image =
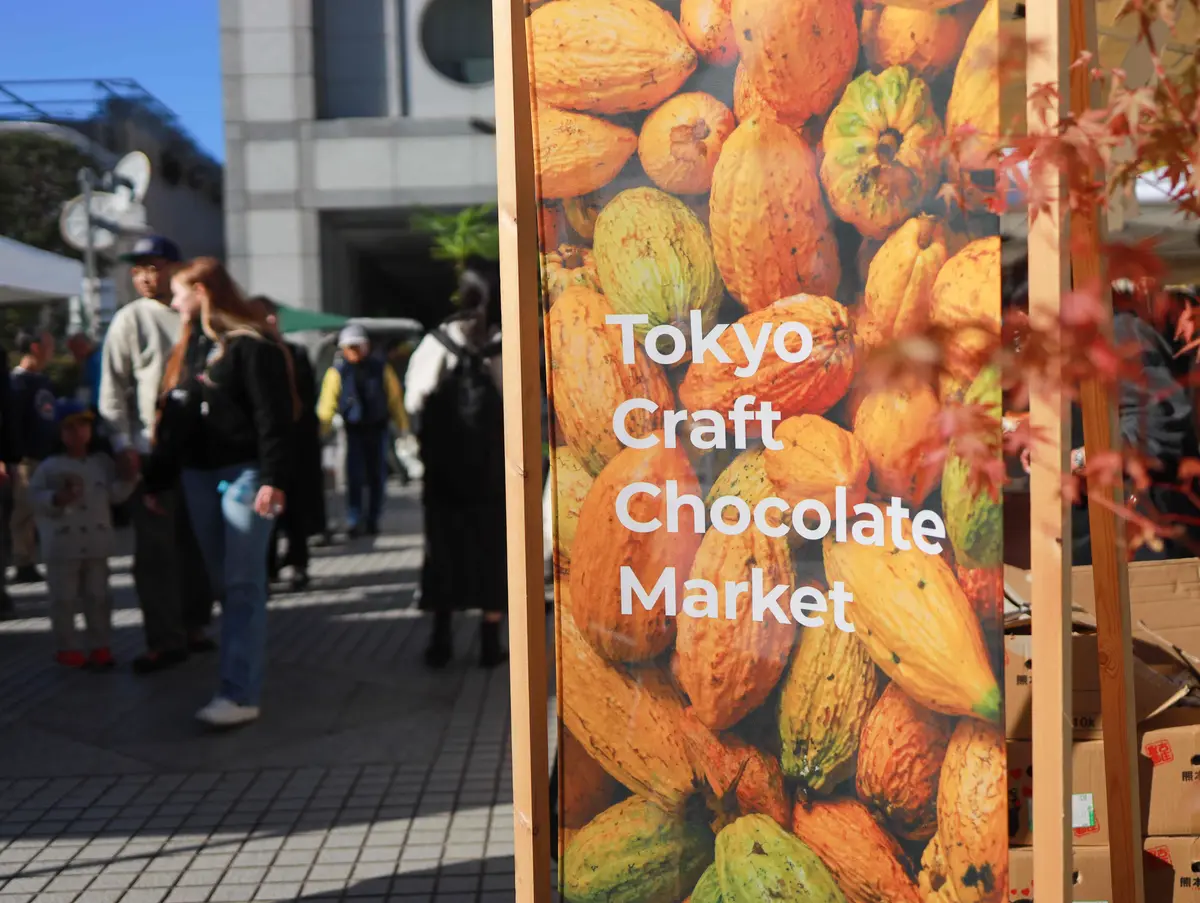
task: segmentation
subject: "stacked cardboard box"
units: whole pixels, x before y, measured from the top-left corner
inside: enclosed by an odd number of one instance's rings
[[[1146,840],[1147,902],[1200,903],[1200,867],[1200,799],[1200,708],[1187,708],[1189,688],[1177,650],[1145,631],[1134,647],[1135,720],[1141,733],[1142,753],[1138,763],[1141,792],[1141,827]],[[1073,746],[1072,751],[1072,826],[1074,833],[1074,901],[1109,901],[1111,897],[1108,813],[1100,694],[1098,645],[1088,615],[1080,616],[1072,643]],[[1030,636],[1019,634],[1027,625],[1015,624],[1016,634],[1005,637],[1006,725],[1009,761],[1010,903],[1032,902],[1032,686],[1034,666]],[[1192,618],[1200,623],[1200,596],[1198,592]]]

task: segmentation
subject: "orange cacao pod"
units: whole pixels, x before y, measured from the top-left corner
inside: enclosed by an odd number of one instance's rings
[[[608,325],[604,320],[614,312],[606,297],[583,287],[571,287],[557,299],[546,317],[546,342],[553,359],[548,376],[548,393],[564,438],[586,468],[595,475],[623,448],[612,429],[612,418],[617,407],[628,398],[645,397],[660,405],[660,413],[632,412],[625,424],[632,436],[643,438],[661,426],[661,409],[673,405],[673,397],[664,373],[637,347],[634,365],[624,365],[619,328]]]
[[[541,102],[537,108],[535,128],[537,136],[537,152],[536,159],[539,188],[544,199],[569,198],[595,191],[609,183],[625,165],[637,148],[637,136],[633,131],[598,117],[557,109]]]
[[[554,203],[540,204],[539,213],[539,246],[544,252],[557,248],[566,236],[567,219],[561,205]]]
[[[846,487],[849,509],[865,499],[870,470],[866,449],[854,435],[821,416],[805,414],[784,420],[775,430],[774,436],[783,446],[781,450],[764,449],[763,456],[767,477],[789,503],[805,499],[819,500],[832,511],[837,487]]]
[[[891,4],[877,4],[869,0],[864,5],[861,24],[861,39],[865,55],[872,69],[878,72],[895,65],[908,66],[915,74],[927,79],[941,74],[957,61],[979,7],[973,2],[943,10],[926,10]]]
[[[829,868],[849,903],[923,903],[916,885],[910,877],[907,858],[897,842],[876,821],[862,804],[852,798],[808,803],[798,801],[793,810],[793,831]]]
[[[554,560],[557,573],[563,575],[569,573],[570,552],[573,545],[580,512],[587,494],[595,480],[578,458],[567,446],[556,447],[551,456],[551,471],[553,490],[551,517],[553,522],[554,550]]]
[[[864,723],[858,754],[857,792],[860,799],[881,817],[899,837],[909,840],[927,840],[934,835],[937,825],[937,789],[945,752],[954,724],[952,719],[918,705],[896,683],[890,683]]]
[[[871,317],[878,330],[878,340],[883,343],[924,330],[929,321],[935,281],[948,257],[946,231],[937,219],[922,215],[908,220],[886,239],[871,259],[867,274],[863,303],[863,308]]]
[[[840,280],[840,264],[817,172],[817,156],[797,132],[768,115],[758,114],[741,123],[725,143],[714,171],[710,201],[710,222],[716,260],[729,292],[753,312],[796,293],[833,295]]]
[[[679,493],[699,494],[699,486],[686,454],[680,449],[666,449],[661,441],[652,449],[626,449],[617,455],[597,477],[581,509],[571,559],[572,614],[577,626],[601,654],[613,661],[642,661],[656,657],[669,647],[676,634],[676,619],[668,616],[664,599],[648,612],[636,597],[628,614],[622,614],[621,571],[628,566],[647,592],[658,583],[667,568],[675,568],[674,585],[679,600],[701,537],[686,530],[674,535],[663,529],[637,534],[618,522],[615,504],[620,493],[634,482],[649,482],[661,488],[668,481],[678,481]],[[629,517],[641,523],[666,516],[665,493],[654,498],[642,492],[628,502]]]
[[[654,108],[677,92],[698,65],[697,56],[673,16],[650,0],[576,0],[568,4],[548,3],[531,14],[528,25],[534,69],[535,90],[539,103],[570,109],[608,114]]]
[[[750,0],[733,0],[732,9],[735,37],[747,72],[763,96],[780,112],[803,119],[827,112],[846,86],[858,62],[859,50],[856,4],[851,0]]]
[[[938,796],[938,836],[948,879],[960,903],[1000,903],[1008,898],[1008,806],[1005,741],[1002,731],[993,725],[963,718],[958,724],[950,740],[942,770]]]
[[[955,568],[958,581],[978,618],[994,665],[1003,660],[1003,631],[1004,585],[1003,566],[976,568],[966,568],[956,561]]]
[[[871,462],[875,489],[884,497],[898,496],[916,505],[920,504],[942,480],[943,460],[930,457],[927,446],[935,436],[936,422],[940,409],[939,399],[927,385],[913,383],[909,388],[881,389],[870,392],[859,401],[854,417],[854,433],[864,446]]]
[[[679,619],[676,649],[678,660],[677,678],[689,699],[696,717],[710,729],[721,730],[732,726],[763,703],[779,680],[787,664],[796,633],[794,623],[780,623],[769,616],[759,623],[742,611],[733,619],[726,618],[722,600],[715,595],[707,600],[707,609],[699,606]],[[752,527],[737,535],[726,535],[714,528],[707,531],[694,558],[689,579],[710,581],[718,594],[731,583],[749,582],[752,568],[762,569],[763,586],[791,585],[795,579],[788,542],[784,537],[771,537]]]
[[[748,394],[772,404],[786,418],[805,413],[823,414],[844,396],[852,381],[855,367],[855,344],[846,308],[831,298],[812,295],[799,295],[783,299],[763,309],[746,315],[738,321],[751,336],[757,336],[766,324],[800,323],[807,327],[812,336],[812,353],[800,363],[789,363],[776,354],[771,341],[755,373],[744,378],[734,372],[747,364],[747,357],[732,329],[727,330],[718,341],[732,362],[727,364],[712,358],[690,366],[679,391],[680,399],[689,410],[709,409],[721,411],[731,410],[739,397]],[[793,332],[784,339],[785,348],[792,353],[798,352],[802,344],[802,337]],[[756,421],[746,426],[751,433],[759,427]]]
[[[732,23],[731,0],[682,0],[680,7],[680,25],[685,35],[702,59],[714,66],[730,66],[737,62],[738,52]]]
[[[932,324],[949,333],[944,365],[946,372],[940,391],[944,400],[961,398],[994,353],[1001,332],[1001,241],[998,235],[972,241],[949,258],[939,272],[934,285],[930,319]]]
[[[685,736],[696,772],[705,779],[719,803],[723,816],[732,810],[738,815],[765,814],[786,829],[790,827],[790,808],[782,771],[777,759],[731,733],[716,734],[703,725],[689,708],[682,723]]]
[[[732,111],[717,99],[703,92],[678,94],[664,103],[647,117],[639,137],[639,156],[644,170],[654,183],[666,191],[678,194],[702,194],[710,191],[713,172],[725,142],[733,131],[736,123]]]
[[[568,829],[580,829],[611,804],[616,790],[616,782],[587,752],[568,730],[562,730],[560,737],[559,759],[560,763],[561,796],[560,807],[562,825]]]
[[[564,724],[586,752],[626,788],[668,811],[679,811],[695,790],[696,778],[680,726],[685,710],[680,696],[670,691],[665,681],[649,683],[638,680],[629,670],[604,660],[583,636],[565,609],[559,616],[559,637],[561,694],[559,698]],[[570,598],[567,591],[564,606],[569,609]]]

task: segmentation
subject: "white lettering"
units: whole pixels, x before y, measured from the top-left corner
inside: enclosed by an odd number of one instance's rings
[[[785,613],[779,605],[779,600],[788,588],[784,585],[777,585],[768,593],[764,596],[763,569],[753,567],[751,576],[752,582],[752,605],[753,621],[762,622],[766,613],[770,612],[780,624],[790,623]]]
[[[732,362],[728,354],[719,344],[719,338],[727,328],[727,324],[719,324],[705,334],[704,329],[702,312],[698,310],[691,310],[690,315],[690,325],[692,341],[693,360],[697,363],[704,363],[709,352],[718,362],[728,364]]]
[[[814,628],[822,627],[824,623],[823,617],[810,617],[808,612],[827,613],[827,602],[825,596],[817,589],[805,586],[797,588],[793,593],[790,600],[790,608],[792,616],[797,623],[805,627]]]
[[[835,625],[838,629],[848,633],[855,633],[854,624],[847,620],[845,606],[854,600],[851,594],[847,591],[843,582],[835,580],[828,596],[834,602],[834,617]]]
[[[776,328],[773,345],[776,355],[786,363],[800,363],[810,358],[813,348],[813,337],[807,326],[796,322],[787,322]],[[801,348],[797,351],[790,351],[787,347],[785,340],[788,334],[798,334],[801,338]]]
[[[685,582],[684,587],[690,594],[684,598],[682,609],[684,615],[695,618],[710,618],[715,619],[720,617],[719,602],[715,586],[710,581],[699,579],[691,579]]]
[[[739,366],[734,372],[737,377],[745,377],[755,375],[768,346],[771,324],[767,324],[762,327],[756,341],[752,342],[744,325],[740,322],[733,325],[733,330],[739,341],[747,359],[747,364]]]
[[[940,539],[945,539],[947,534],[945,524],[936,512],[928,510],[920,510],[913,521],[913,534],[915,543],[920,550],[931,555],[940,555],[944,546],[939,542],[930,542],[929,538]]]
[[[613,432],[621,443],[629,448],[646,449],[655,446],[658,442],[657,436],[653,434],[642,438],[638,438],[629,433],[625,425],[630,413],[637,410],[642,410],[652,414],[658,410],[658,405],[648,399],[640,398],[631,398],[621,403],[614,412],[612,424]]]
[[[748,504],[741,498],[734,496],[722,496],[714,501],[710,514],[713,528],[725,535],[740,535],[749,527],[751,520],[751,512]],[[724,512],[731,507],[736,515],[736,520],[731,524],[725,519]]]
[[[666,323],[653,328],[646,334],[645,349],[648,357],[655,362],[664,365],[674,365],[681,362],[686,353],[686,336],[677,328]],[[660,338],[669,338],[673,345],[672,351],[668,353],[663,353],[660,348]]]
[[[665,568],[659,579],[648,595],[633,569],[628,566],[622,566],[620,572],[621,602],[621,611],[623,615],[633,615],[633,595],[637,595],[645,611],[652,611],[660,597],[665,597],[664,611],[669,616],[676,616],[676,587],[674,567]]]
[[[629,511],[629,503],[634,496],[643,494],[655,499],[661,494],[661,490],[654,484],[645,482],[635,482],[622,489],[616,498],[616,512],[618,520],[625,528],[636,533],[650,533],[662,528],[662,521],[658,518],[645,522],[634,520]]]
[[[636,363],[636,342],[634,326],[643,325],[649,323],[649,316],[645,314],[611,314],[606,316],[606,325],[617,325],[621,327],[621,337],[623,364],[632,365]]]

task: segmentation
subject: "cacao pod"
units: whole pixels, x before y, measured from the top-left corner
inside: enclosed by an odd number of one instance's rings
[[[855,756],[863,724],[875,701],[878,687],[878,672],[864,645],[855,634],[842,631],[830,622],[822,627],[804,629],[784,681],[779,703],[779,730],[782,752],[782,766],[787,777],[801,780],[804,790],[813,793],[830,792],[853,773]]]
[[[562,202],[566,218],[572,230],[584,241],[590,243],[593,239],[595,223],[603,207],[613,196],[609,191],[598,191],[584,196],[568,198]]]
[[[964,718],[957,726],[948,746],[940,780],[938,799],[938,836],[948,879],[960,903],[1000,903],[1008,898],[1008,806],[1005,739],[1001,730],[993,725]]]
[[[994,665],[998,673],[1003,660],[1003,641],[1004,577],[1003,566],[973,569],[964,567],[956,562],[955,568],[958,581],[978,618]]]
[[[561,741],[559,751],[561,790],[560,812],[562,825],[568,829],[582,828],[612,804],[617,785],[613,778],[589,755],[569,731],[563,730],[560,735]]]
[[[685,35],[702,59],[711,65],[724,67],[734,65],[738,59],[738,51],[734,33],[731,9],[731,0],[682,0],[680,7],[680,25]]]
[[[733,620],[725,617],[728,598],[723,606],[718,594],[731,583],[750,582],[752,569],[761,569],[763,585],[769,588],[795,582],[787,538],[771,537],[752,527],[737,535],[727,535],[712,527],[705,534],[691,566],[690,581],[708,581],[716,589],[711,597],[695,592],[683,601],[683,617],[679,618],[676,650],[678,657],[677,677],[698,719],[714,731],[731,727],[764,701],[781,677],[792,649],[796,628],[792,622],[781,623],[769,617],[758,623],[743,610]]]
[[[586,248],[563,244],[558,246],[556,250],[543,255],[541,272],[548,305],[552,305],[569,287],[578,286],[600,292],[600,285],[592,253]]]
[[[733,330],[728,330],[719,338],[719,343],[731,362],[726,364],[712,358],[691,365],[679,389],[680,399],[689,410],[710,409],[720,411],[731,411],[738,398],[748,394],[771,404],[786,418],[806,413],[823,414],[844,396],[852,381],[855,368],[855,349],[853,333],[846,308],[829,297],[799,295],[784,299],[738,320],[750,336],[756,336],[769,323],[774,330],[786,323],[802,323],[812,335],[812,353],[802,362],[787,362],[769,346],[755,372],[749,376],[738,376],[736,370],[747,366],[748,358]],[[784,346],[791,355],[799,352],[803,345],[803,338],[793,331],[784,340]],[[749,434],[756,434],[759,425],[757,421],[746,425]]]
[[[834,213],[868,237],[883,238],[922,205],[941,177],[941,157],[934,145],[943,133],[926,83],[898,65],[878,75],[866,71],[851,83],[825,127],[823,138],[824,152],[820,175]]]
[[[761,114],[776,119],[781,123],[799,132],[805,126],[805,120],[787,116],[778,112],[761,94],[747,73],[744,64],[739,63],[736,69],[733,88],[733,109],[739,124]]]
[[[776,450],[767,449],[762,452],[768,480],[790,501],[809,499],[819,501],[832,511],[834,506],[836,487],[845,487],[848,510],[865,499],[870,472],[866,449],[854,435],[821,416],[806,414],[784,420],[774,431],[775,438],[784,448]]]
[[[1002,502],[998,495],[994,496],[987,485],[972,486],[971,462],[958,453],[960,439],[953,439],[950,444],[942,481],[942,501],[948,537],[954,549],[956,562],[967,568],[995,568],[1003,565],[1003,545],[1004,539]],[[1000,438],[1000,422],[1002,410],[1002,392],[998,367],[987,367],[972,384],[964,399],[965,404],[986,408],[996,421],[995,459],[1002,462],[1003,454]],[[987,438],[967,437],[976,442],[984,442]]]
[[[856,4],[851,0],[791,0],[783,4],[776,0],[733,0],[732,10],[735,38],[747,73],[763,96],[777,110],[801,120],[828,112],[850,80],[858,61],[859,49]]]
[[[882,344],[910,334],[922,332],[929,322],[935,279],[948,258],[946,230],[936,218],[922,215],[909,220],[885,240],[871,259],[867,274],[863,304],[879,331],[878,338]]]
[[[677,95],[652,112],[645,120],[639,138],[639,158],[646,173],[659,188],[676,194],[704,194],[710,191],[713,172],[724,144],[736,126],[733,112],[717,99],[703,92],[692,92]]]
[[[946,877],[947,869],[939,838],[936,834],[923,851],[921,863],[922,869],[918,877],[918,887],[923,895],[924,903],[960,903],[951,884]]]
[[[722,898],[720,884],[714,864],[707,869],[696,884],[686,903],[722,903]]]
[[[715,734],[702,724],[690,708],[683,719],[683,729],[696,772],[704,777],[716,798],[721,816],[732,810],[735,816],[759,813],[770,817],[783,827],[790,828],[790,809],[782,771],[777,759],[731,733]]]
[[[669,647],[676,634],[675,618],[668,616],[665,599],[649,611],[636,599],[627,613],[623,613],[622,570],[627,567],[647,590],[663,581],[672,582],[666,570],[675,569],[671,591],[683,600],[683,587],[702,537],[688,530],[673,534],[664,529],[635,534],[617,519],[617,499],[621,492],[634,483],[647,482],[662,488],[667,481],[677,481],[680,494],[699,494],[699,487],[687,456],[681,449],[667,449],[661,441],[651,449],[627,449],[618,454],[598,476],[581,509],[571,560],[572,616],[581,631],[604,656],[614,661],[642,661],[657,657]],[[639,524],[667,516],[665,494],[638,493],[627,504],[628,515]]]
[[[685,896],[713,861],[713,836],[706,826],[689,821],[682,814],[665,812],[647,800],[632,797],[605,811],[579,832],[565,852],[563,867],[563,895],[569,903],[675,903]]]
[[[739,819],[721,831],[716,840],[716,866],[724,903],[761,903],[766,900],[787,901],[791,903],[846,903],[846,899],[829,870],[815,853],[800,840],[764,815],[750,815]]]
[[[557,109],[543,103],[537,105],[536,115],[537,153],[536,157],[538,184],[542,197],[548,199],[569,198],[590,193],[608,184],[626,164],[637,148],[637,135],[631,130],[594,116]]]
[[[998,235],[972,241],[946,261],[935,282],[930,318],[933,325],[951,334],[944,365],[948,377],[942,389],[943,399],[960,396],[988,362],[998,343],[1001,329],[1001,240]]]
[[[793,831],[829,868],[849,903],[922,903],[917,886],[909,876],[907,858],[897,842],[881,828],[866,808],[855,799],[810,802],[798,802],[794,809]]]
[[[688,324],[691,310],[700,310],[706,329],[715,324],[723,292],[708,231],[695,214],[682,201],[655,188],[641,187],[623,191],[605,206],[596,223],[593,246],[597,268],[605,293],[617,314],[647,314],[650,321],[634,328],[641,337],[656,326]]]
[[[585,498],[593,483],[594,479],[574,453],[564,445],[554,449],[551,458],[551,474],[553,490],[551,514],[553,522],[554,548],[554,559],[557,572],[561,575],[569,574],[570,551],[573,545],[579,515]]]
[[[561,205],[557,203],[548,203],[539,205],[539,247],[542,251],[546,251],[558,248],[566,236],[566,227],[567,223],[564,211]]]
[[[840,261],[821,190],[816,155],[797,132],[768,115],[759,114],[743,121],[726,141],[713,174],[710,215],[714,253],[728,291],[750,311],[760,310],[782,298],[804,292],[820,295],[833,295],[840,280]]]
[[[893,66],[906,66],[923,79],[930,79],[944,72],[958,60],[979,7],[973,2],[943,10],[929,10],[893,5],[878,5],[868,2],[862,10],[861,39],[865,56],[872,69],[878,72]]]
[[[928,386],[914,382],[908,386],[871,391],[858,401],[853,420],[854,434],[865,448],[872,467],[874,488],[884,497],[897,496],[916,505],[921,504],[941,479],[943,466],[942,458],[930,454],[938,434],[934,432],[941,407],[938,398]]]
[[[623,447],[612,429],[613,415],[619,405],[629,398],[642,397],[659,404],[659,412],[632,411],[624,424],[632,437],[643,438],[662,426],[662,409],[673,406],[673,394],[663,371],[646,357],[640,347],[635,349],[635,364],[624,365],[619,328],[606,324],[606,318],[614,312],[606,297],[582,287],[571,287],[558,298],[546,317],[546,341],[550,359],[547,382],[548,394],[564,439],[589,472],[596,475]]]
[[[953,729],[953,719],[917,705],[896,683],[889,683],[864,724],[859,749],[856,781],[858,797],[882,817],[888,826],[901,838],[917,841],[928,840],[935,833],[937,825],[937,788],[946,747]]]
[[[946,115],[946,131],[952,136],[961,130],[965,133],[956,164],[969,171],[982,171],[995,167],[990,159],[997,148],[1001,135],[1001,82],[999,62],[1000,50],[1000,10],[998,0],[988,0],[969,31],[955,73]]]
[[[1002,700],[979,624],[949,565],[940,557],[926,553],[912,543],[911,530],[901,537],[907,548],[898,547],[893,536],[879,523],[874,538],[878,545],[860,545],[860,524],[855,524],[855,541],[838,543],[828,536],[823,549],[828,581],[842,581],[854,600],[851,607],[856,632],[877,665],[919,704],[949,715],[970,715],[986,721],[997,721],[1002,713]]]
[[[568,4],[548,3],[529,16],[530,51],[534,72],[534,89],[540,105],[549,104],[560,108],[608,114],[653,109],[676,93],[697,67],[697,56],[673,16],[649,0],[576,0]]]
[[[716,500],[724,496],[740,498],[753,510],[763,500],[778,496],[778,491],[767,475],[765,464],[765,450],[761,448],[751,448],[741,453],[717,476],[706,498],[706,507],[711,509]],[[770,508],[764,514],[765,523],[774,528],[786,525],[786,520],[782,512]],[[717,515],[727,526],[735,526],[737,516],[735,512],[726,509]],[[790,530],[787,537],[789,542],[798,538],[798,534]]]
[[[563,611],[559,616],[560,696],[564,724],[588,754],[627,789],[669,811],[680,810],[695,790],[696,778],[680,728],[684,713],[683,700],[661,684],[649,685],[632,677],[628,671],[603,659],[584,638],[569,615],[569,594],[564,592]]]

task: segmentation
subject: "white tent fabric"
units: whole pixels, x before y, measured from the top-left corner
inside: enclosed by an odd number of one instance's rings
[[[0,304],[20,303],[77,296],[81,293],[81,285],[84,275],[82,262],[44,251],[0,236]]]

